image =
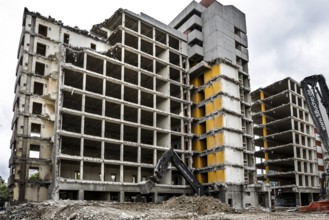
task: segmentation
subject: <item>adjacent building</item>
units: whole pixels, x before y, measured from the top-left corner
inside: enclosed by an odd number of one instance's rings
[[[260,171],[257,176],[257,179],[265,183],[269,184],[272,194],[275,198],[275,205],[280,206],[287,206],[306,205],[314,200],[318,200],[320,191],[319,178],[324,169],[321,142],[317,134],[310,115],[299,83],[291,78],[286,78],[265,87],[257,89],[251,93],[252,101],[252,110],[253,114],[252,118],[255,125],[254,130],[256,151],[255,155],[257,158],[256,166]]]
[[[257,203],[255,188],[256,179],[252,129],[250,87],[248,68],[248,48],[245,15],[233,6],[224,6],[215,0],[198,2],[192,1],[168,26],[143,13],[139,14],[120,8],[110,18],[93,26],[90,32],[67,26],[60,21],[25,9],[23,16],[23,27],[17,56],[18,60],[16,73],[15,98],[13,104],[14,117],[12,122],[11,157],[9,161],[10,175],[8,182],[11,191],[12,201],[39,201],[47,199],[72,199],[126,201],[134,201],[140,197],[138,183],[148,179],[162,154],[172,146],[183,160],[194,172],[200,182],[211,190],[212,194],[235,207],[243,207]],[[141,199],[157,202],[164,200],[171,196],[191,193],[190,187],[174,167],[170,167],[161,183],[156,185],[151,194]]]

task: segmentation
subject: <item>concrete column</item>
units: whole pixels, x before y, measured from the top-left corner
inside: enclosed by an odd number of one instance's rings
[[[122,165],[120,165],[120,182],[123,183],[124,181],[124,166]]]
[[[80,161],[80,180],[83,180],[83,161]]]
[[[301,206],[301,194],[302,193],[298,192],[295,194],[296,198],[296,206]]]
[[[84,200],[84,190],[79,190],[78,195],[78,200]]]
[[[124,202],[124,191],[120,191],[120,194],[119,197],[120,195],[119,202]]]
[[[156,192],[158,191],[154,192],[153,197],[153,202],[156,203],[158,202],[158,192]]]

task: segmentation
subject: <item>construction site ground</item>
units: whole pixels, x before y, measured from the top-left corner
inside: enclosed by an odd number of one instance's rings
[[[72,201],[68,200],[54,201],[50,200],[38,203],[26,203],[9,207],[8,211],[3,211],[0,215],[0,220],[5,219],[16,219],[29,220],[42,219],[47,220],[54,219],[58,220],[63,219],[71,220],[76,219],[117,219],[126,220],[149,219],[203,219],[207,220],[216,219],[245,219],[249,220],[266,219],[282,220],[285,219],[308,219],[325,220],[329,219],[329,213],[322,212],[312,213],[300,213],[292,210],[286,211],[278,211],[272,212],[262,208],[251,208],[244,210],[238,210],[234,209],[212,197],[193,197],[181,196],[172,198],[162,204],[146,203],[123,203],[96,201]]]

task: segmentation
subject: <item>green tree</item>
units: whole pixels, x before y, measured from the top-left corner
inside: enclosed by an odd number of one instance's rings
[[[6,201],[7,202],[9,198],[9,191],[7,186],[2,177],[0,175],[0,208],[4,207]]]

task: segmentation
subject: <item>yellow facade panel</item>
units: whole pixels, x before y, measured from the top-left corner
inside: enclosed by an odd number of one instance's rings
[[[197,93],[192,94],[192,101],[197,104],[204,100],[204,98],[201,94],[196,92]]]
[[[215,152],[217,153],[212,153],[207,155],[207,162],[208,166],[218,165],[219,164],[223,164],[224,162],[224,152]]]
[[[224,182],[225,182],[225,170],[218,170],[214,171],[208,172],[208,183]]]
[[[220,97],[215,99],[214,99],[213,103],[214,107],[214,111],[217,111],[222,108],[222,98]]]
[[[193,158],[193,163],[195,168],[199,168],[206,167],[207,165],[207,163],[206,158],[196,157]]]
[[[192,127],[192,132],[197,135],[201,135],[205,133],[205,130],[203,125],[197,124],[193,124]]]
[[[204,73],[204,83],[206,83],[217,76],[220,75],[220,68],[219,64],[217,65],[215,65],[209,70]]]
[[[199,140],[195,139],[197,140],[193,140],[192,144],[193,146],[193,150],[200,151],[202,151],[206,149],[205,142],[203,142]]]
[[[214,119],[215,129],[219,129],[223,127],[224,126],[223,123],[223,115],[217,115]]]
[[[200,183],[207,183],[208,182],[207,178],[207,174],[203,173],[199,173],[195,175],[197,176],[196,177]]]
[[[215,124],[214,123],[214,119],[212,118],[208,118],[210,119],[206,120],[206,132],[208,132],[212,130],[214,130]]]
[[[213,113],[213,103],[212,102],[208,102],[207,104],[206,102],[205,108],[205,112],[206,110],[205,114],[208,115],[212,113]]]

